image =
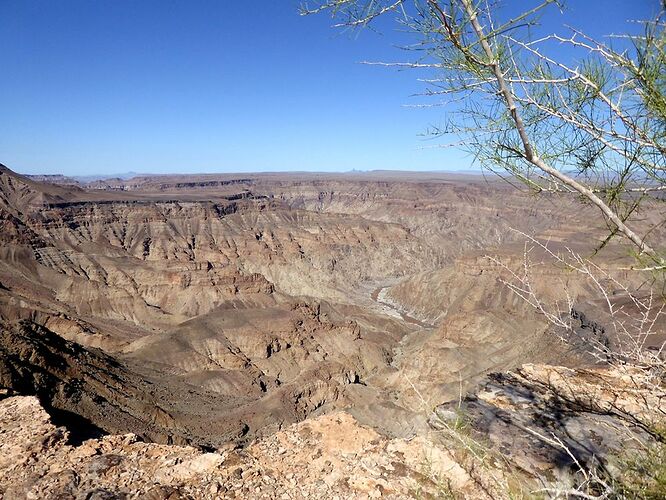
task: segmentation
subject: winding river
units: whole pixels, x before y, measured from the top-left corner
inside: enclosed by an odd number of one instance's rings
[[[382,291],[388,288],[388,286],[380,286],[371,293],[371,299],[378,304],[387,308],[400,317],[404,321],[409,324],[416,325],[420,327],[430,329],[435,328],[435,325],[424,322],[405,313],[389,302],[382,299],[381,296]]]

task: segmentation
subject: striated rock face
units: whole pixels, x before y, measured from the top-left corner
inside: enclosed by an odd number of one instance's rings
[[[32,491],[33,498],[49,494],[87,498],[120,496],[161,497],[270,496],[378,496],[440,496],[453,487],[463,496],[482,496],[457,450],[429,430],[426,419],[435,405],[456,400],[480,381],[511,400],[530,391],[529,414],[514,400],[515,422],[548,418],[552,400],[537,390],[541,367],[522,381],[505,374],[486,381],[487,372],[509,370],[527,361],[582,366],[587,360],[564,349],[539,315],[505,288],[500,272],[484,258],[487,253],[518,266],[526,248],[512,226],[559,245],[575,243],[580,251],[590,251],[606,231],[588,209],[557,195],[537,202],[499,183],[439,174],[314,174],[178,176],[107,180],[81,186],[42,184],[0,166],[0,390],[2,394],[36,396],[43,407],[6,398],[6,412],[35,414],[35,439],[25,437],[26,461],[4,462],[6,497]],[[553,267],[545,267],[533,286],[548,299],[558,300],[553,282],[573,285],[576,319],[588,335],[608,335],[590,291]],[[480,396],[464,401],[481,430],[501,424],[502,415]],[[598,255],[616,265],[624,257],[612,242]],[[549,464],[556,458],[531,454],[530,444],[515,440],[529,452],[523,461]],[[5,422],[10,437],[31,422]],[[661,215],[657,209],[640,222],[648,229]],[[615,445],[604,442],[594,452],[605,453]],[[573,426],[596,425],[596,420],[578,420]],[[45,410],[58,430],[43,422]],[[656,228],[650,235],[661,238],[665,230]],[[120,437],[129,432],[142,441]]]
[[[358,289],[362,283],[386,279],[429,267],[440,261],[444,251],[432,247],[398,224],[369,220],[357,215],[312,212],[296,209],[282,202],[269,202],[259,199],[206,201],[133,199],[129,200],[87,200],[91,193],[69,193],[72,201],[60,203],[43,201],[37,183],[6,174],[8,181],[7,212],[0,213],[3,245],[0,249],[0,280],[9,293],[0,294],[0,320],[31,319],[48,326],[64,336],[81,343],[114,351],[134,340],[157,332],[162,333],[181,323],[226,306],[227,310],[270,305],[298,295],[353,305],[359,297]],[[18,183],[27,189],[29,202],[19,203]]]

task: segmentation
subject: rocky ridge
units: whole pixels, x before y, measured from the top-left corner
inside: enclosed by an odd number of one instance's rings
[[[256,441],[242,449],[231,445],[206,453],[194,448],[143,443],[134,434],[112,435],[71,444],[67,430],[54,426],[35,397],[10,397],[0,401],[0,494],[5,498],[143,498],[160,499],[191,498],[411,498],[415,497],[496,498],[519,492],[574,487],[580,467],[601,468],[613,477],[622,477],[622,458],[649,440],[650,429],[663,420],[659,410],[660,398],[666,396],[666,386],[659,393],[645,390],[652,382],[641,369],[593,368],[576,370],[544,365],[526,365],[512,373],[491,375],[458,405],[437,406],[430,419],[432,431],[407,439],[390,439],[361,424],[346,412],[335,412],[307,420]],[[479,449],[490,458],[478,461]]]
[[[35,397],[14,397],[0,401],[0,496],[5,499],[30,498],[73,498],[80,499],[140,498],[155,499],[260,498],[283,499],[312,498],[406,498],[419,491],[437,493],[437,479],[426,474],[422,464],[425,455],[435,453],[433,463],[456,478],[456,486],[471,493],[476,489],[466,472],[455,463],[447,452],[436,448],[423,439],[390,440],[359,424],[347,413],[333,413],[295,425],[243,450],[229,449],[206,454],[195,448],[142,443],[134,435],[110,436],[86,441],[77,447],[67,443],[68,431],[53,426]]]

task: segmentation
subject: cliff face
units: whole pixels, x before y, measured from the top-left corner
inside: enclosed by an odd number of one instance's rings
[[[32,302],[25,313],[45,307],[94,324],[101,322],[125,330],[124,335],[115,334],[116,340],[129,340],[156,330],[163,331],[181,322],[207,313],[229,301],[238,305],[276,302],[269,296],[275,291],[288,295],[353,303],[359,284],[403,275],[437,262],[439,253],[398,225],[367,221],[359,216],[321,215],[253,202],[229,211],[215,204],[186,202],[130,204],[120,202],[108,205],[92,203],[41,211],[37,217],[6,215],[0,274],[4,284]],[[21,316],[14,304],[3,307],[0,301],[0,317]]]
[[[519,265],[525,249],[513,226],[560,245],[588,251],[605,229],[594,224],[589,211],[565,199],[550,199],[540,205],[505,186],[472,178],[408,177],[288,175],[143,178],[96,183],[94,189],[40,183],[1,168],[0,183],[0,390],[11,395],[36,395],[56,425],[65,425],[73,444],[93,435],[100,450],[125,444],[117,435],[131,432],[146,443],[136,445],[151,457],[167,450],[149,442],[197,446],[207,450],[222,450],[225,446],[268,447],[270,460],[283,464],[285,486],[296,462],[308,471],[298,481],[310,486],[296,494],[312,493],[322,480],[330,489],[375,495],[385,487],[399,496],[424,490],[437,494],[436,479],[399,455],[414,436],[443,463],[466,464],[429,434],[428,417],[433,407],[455,400],[485,380],[488,372],[512,369],[527,361],[581,366],[589,360],[564,348],[533,309],[506,289],[498,266],[489,264],[485,254],[497,255],[512,266]],[[370,434],[369,475],[350,483],[354,451],[344,451],[335,481],[326,484],[330,465],[316,457],[319,438],[300,438],[293,464],[268,445],[274,435],[286,439],[315,427],[324,440],[340,439],[366,425],[390,439]],[[548,300],[560,297],[551,283],[566,279],[576,295],[576,315],[596,332],[605,328],[590,290],[568,278],[562,269],[544,266],[534,285]],[[84,459],[63,476],[81,493]],[[500,416],[470,400],[468,411],[484,427],[483,415]],[[601,254],[602,262],[621,262],[620,248],[610,244]],[[146,467],[146,478],[161,465],[131,458],[132,467]],[[469,476],[462,473],[446,479],[466,491]],[[126,489],[150,487],[109,473]],[[183,479],[163,480],[166,493],[182,487]],[[505,379],[498,391],[513,394],[515,380]],[[341,429],[326,416],[344,410]],[[62,443],[63,461],[79,448]],[[37,477],[48,476],[55,465],[46,461]],[[268,471],[269,459],[246,454],[242,460],[263,460]],[[190,484],[188,491],[204,497],[207,493]]]
[[[168,443],[190,443],[202,446],[214,446],[243,436],[249,431],[248,426],[238,416],[220,420],[216,416],[216,412],[225,409],[231,413],[245,402],[244,398],[227,398],[195,388],[140,365],[122,362],[98,350],[85,348],[73,342],[67,341],[40,326],[25,321],[2,329],[0,336],[0,386],[10,388],[12,393],[37,395],[58,420],[68,424],[72,430],[84,436],[102,433],[134,432],[145,439]]]

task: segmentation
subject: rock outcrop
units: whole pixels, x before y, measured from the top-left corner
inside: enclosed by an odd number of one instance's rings
[[[571,488],[584,481],[586,474],[597,473],[611,485],[614,481],[621,483],[628,463],[638,463],[642,454],[653,446],[664,447],[663,427],[666,422],[663,411],[663,402],[666,398],[666,384],[661,376],[656,377],[645,369],[629,365],[610,367],[569,368],[544,365],[525,365],[509,372],[491,374],[476,388],[459,402],[452,402],[436,407],[429,421],[434,429],[466,428],[472,436],[508,464],[510,470],[519,471],[552,487]]]
[[[645,370],[597,368],[575,370],[545,365],[526,365],[514,372],[492,375],[458,405],[438,406],[429,420],[434,430],[409,439],[392,439],[360,424],[347,412],[334,412],[292,425],[241,448],[230,445],[209,453],[188,446],[170,446],[141,442],[135,434],[110,435],[74,443],[68,430],[54,425],[35,397],[8,397],[0,401],[0,495],[7,499],[30,498],[140,498],[163,499],[190,498],[436,498],[440,497],[486,499],[569,490],[581,482],[581,469],[606,474],[607,481],[621,481],[627,471],[620,467],[622,458],[636,457],[634,449],[658,441],[649,432],[663,421],[659,405],[666,391],[645,390],[655,381],[647,379]]]
[[[361,425],[346,413],[333,413],[292,426],[243,450],[230,448],[213,453],[205,453],[195,448],[142,443],[133,434],[110,436],[88,440],[77,446],[68,443],[69,432],[52,424],[35,397],[12,397],[0,401],[0,496],[6,499],[39,498],[109,499],[114,498],[168,499],[253,498],[287,499],[372,498],[410,498],[416,495],[436,495],[442,491],[440,470],[445,471],[450,483],[459,491],[474,497],[482,494],[467,472],[454,461],[449,453],[420,438],[410,440],[388,439]]]

